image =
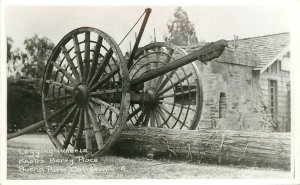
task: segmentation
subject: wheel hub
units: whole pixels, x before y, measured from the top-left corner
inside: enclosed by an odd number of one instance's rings
[[[157,101],[157,96],[155,90],[149,89],[151,90],[147,90],[146,93],[148,97],[148,99],[151,100],[149,101],[153,103]]]
[[[77,103],[82,105],[87,103],[87,102],[89,98],[89,89],[87,85],[85,84],[80,84],[73,90],[74,96],[74,97]]]

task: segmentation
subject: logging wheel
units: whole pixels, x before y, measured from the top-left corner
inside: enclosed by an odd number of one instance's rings
[[[137,126],[142,126],[161,127],[179,129],[196,129],[199,123],[202,109],[203,95],[199,71],[194,63],[192,63],[175,70],[139,85],[132,87],[132,91],[139,94],[142,93],[147,97],[147,101],[133,102],[130,103],[129,118],[126,124],[131,124]],[[181,58],[187,54],[184,50],[172,44],[160,42],[152,43],[138,50],[133,63],[129,71],[130,79],[132,80],[140,76],[158,68],[177,59]]]
[[[121,51],[115,41],[107,34],[95,28],[83,27],[72,31],[65,36],[63,38],[54,49],[47,63],[43,80],[42,89],[42,102],[43,114],[46,124],[47,132],[51,140],[57,149],[70,149],[76,152],[78,150],[85,155],[89,157],[98,156],[105,154],[116,139],[123,128],[125,122],[128,115],[130,96],[128,92],[129,84],[129,76],[127,66]]]

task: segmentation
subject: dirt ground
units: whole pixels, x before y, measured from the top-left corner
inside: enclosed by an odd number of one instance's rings
[[[51,142],[46,135],[25,135],[20,137],[15,138],[8,141],[7,162],[7,178],[12,180],[17,179],[75,179],[150,179],[154,178],[159,179],[193,179],[197,178],[206,179],[259,179],[282,178],[291,178],[291,173],[288,171],[266,168],[262,168],[230,166],[211,165],[205,164],[193,164],[185,162],[179,162],[167,160],[151,160],[143,158],[126,158],[108,155],[91,161],[84,161],[79,158],[63,158],[55,149]]]

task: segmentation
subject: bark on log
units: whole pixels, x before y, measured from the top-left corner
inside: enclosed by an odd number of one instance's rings
[[[290,169],[290,149],[291,142],[290,137],[290,133],[272,133],[250,132],[215,130],[196,130],[192,131],[168,129],[141,127],[130,127],[120,133],[122,134],[115,144],[114,149],[118,155],[129,156],[148,156],[156,158],[165,157],[171,157],[176,159],[203,162],[210,162],[222,164],[233,164],[251,166],[269,167],[285,169]]]

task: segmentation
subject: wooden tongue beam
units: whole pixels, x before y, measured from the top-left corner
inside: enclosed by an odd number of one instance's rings
[[[212,60],[219,57],[223,52],[224,50],[228,45],[227,41],[223,40],[220,40],[209,44],[192,53],[181,58],[171,62],[157,69],[150,71],[143,75],[139,77],[134,79],[130,82],[132,87],[160,76],[169,72],[177,69],[194,61],[199,60],[204,63]]]

